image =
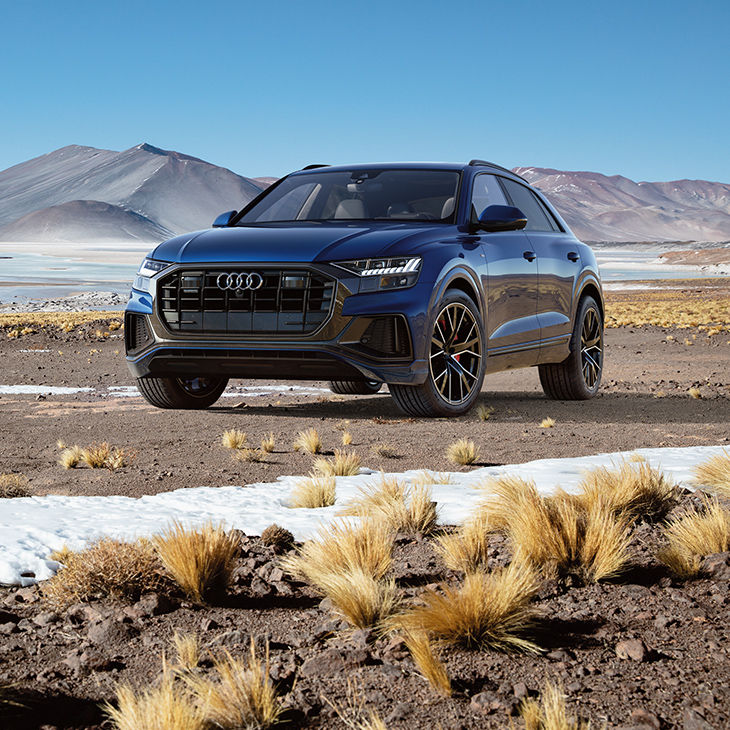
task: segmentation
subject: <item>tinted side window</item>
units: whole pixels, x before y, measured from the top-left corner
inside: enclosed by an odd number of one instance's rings
[[[510,179],[502,178],[501,182],[504,186],[514,206],[520,209],[525,215],[528,221],[525,230],[544,231],[551,231],[555,230],[547,215],[538,199],[530,189]]]
[[[485,209],[491,205],[506,205],[507,202],[503,192],[497,180],[493,175],[485,174],[480,174],[475,177],[472,191],[471,214],[472,221],[476,221]]]

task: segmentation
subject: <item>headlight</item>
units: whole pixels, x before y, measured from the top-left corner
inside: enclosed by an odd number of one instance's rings
[[[167,262],[157,261],[149,258],[145,258],[142,263],[137,273],[140,276],[150,277],[171,265]]]
[[[166,262],[157,261],[146,257],[141,264],[133,283],[133,288],[140,291],[150,292],[150,283],[149,278],[155,274],[170,266],[170,263]]]
[[[396,258],[382,258],[364,259],[352,261],[336,262],[335,265],[361,277],[379,277],[379,285],[375,288],[387,289],[408,287],[416,283],[419,275],[422,261],[421,257],[400,257]]]

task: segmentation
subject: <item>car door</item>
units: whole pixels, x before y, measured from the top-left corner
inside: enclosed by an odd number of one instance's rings
[[[559,224],[533,190],[513,180],[503,179],[504,186],[511,203],[523,211],[529,220],[525,232],[537,256],[537,267],[539,279],[537,309],[542,345],[547,347],[570,336],[572,329],[571,314],[574,279],[580,268],[580,260],[574,237],[561,230]]]
[[[535,254],[529,240],[523,231],[506,231],[502,232],[480,232],[482,249],[487,263],[487,323],[488,355],[492,356],[509,353],[515,350],[528,350],[539,342],[539,324],[537,317],[538,273]],[[495,176],[487,173],[475,175],[472,188],[471,207],[472,222],[476,222],[484,209],[490,205],[508,205],[507,199]],[[522,358],[520,363],[531,364]],[[525,357],[530,358],[529,351]]]

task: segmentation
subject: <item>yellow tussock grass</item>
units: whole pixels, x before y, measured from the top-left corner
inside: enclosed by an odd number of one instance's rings
[[[254,640],[252,636],[248,661],[234,658],[228,651],[214,658],[213,669],[216,678],[194,674],[184,674],[183,680],[198,701],[204,716],[214,727],[230,730],[260,730],[276,724],[283,710],[275,688],[269,677],[269,650],[267,642],[263,660],[257,656]]]
[[[237,461],[251,463],[261,463],[266,461],[266,452],[262,450],[249,448],[239,448],[232,452],[232,458]]]
[[[352,444],[353,438],[351,432],[344,430],[341,437],[342,444],[343,446],[347,446]]]
[[[476,410],[477,416],[480,421],[485,421],[489,420],[495,409],[491,406],[479,405]]]
[[[545,429],[554,427],[556,423],[554,419],[550,417],[545,417],[540,423],[540,427]]]
[[[261,450],[266,453],[272,453],[275,448],[275,437],[272,431],[268,435],[262,438],[260,446]]]
[[[404,640],[414,662],[422,677],[428,681],[431,686],[438,694],[448,697],[452,694],[451,682],[447,671],[444,665],[435,654],[434,649],[428,635],[422,632],[418,633],[405,632]]]
[[[624,462],[614,469],[599,467],[587,473],[580,484],[580,491],[577,497],[587,505],[596,502],[601,502],[616,513],[628,512],[637,517],[656,519],[663,517],[677,502],[679,494],[677,486],[665,477],[661,471],[653,468],[646,462],[633,459],[629,462]]]
[[[221,437],[221,443],[225,448],[237,450],[244,448],[248,440],[247,433],[235,428],[224,431]]]
[[[720,454],[716,455],[698,465],[694,469],[694,481],[698,484],[716,489],[722,495],[730,497],[730,452],[725,450]]]
[[[147,688],[137,691],[128,685],[119,686],[116,691],[116,706],[109,704],[104,705],[104,710],[116,730],[207,730],[209,725],[202,710],[193,698],[176,682],[172,674],[166,672],[157,687]]]
[[[694,577],[701,572],[703,558],[710,554],[728,551],[730,547],[730,511],[722,507],[717,499],[707,499],[700,511],[694,510],[681,517],[669,521],[664,531],[666,544],[658,553],[657,557],[676,575],[683,578]]]
[[[216,594],[224,593],[229,584],[230,578],[239,549],[239,540],[231,533],[226,533],[221,526],[214,526],[210,523],[198,528],[187,528],[175,521],[165,532],[152,538],[152,542],[164,566],[187,596],[195,601],[201,602]]]
[[[59,459],[59,463],[63,468],[68,469],[76,468],[81,461],[83,453],[83,451],[77,444],[69,448],[65,448],[61,453]]]
[[[30,491],[27,489],[29,481],[25,475],[8,473],[10,474],[0,474],[0,498],[17,498],[30,496]]]
[[[438,641],[449,644],[458,644],[471,647],[538,652],[537,646],[523,636],[533,623],[536,609],[529,605],[539,586],[537,574],[525,565],[513,563],[507,567],[487,574],[480,572],[466,575],[462,584],[457,587],[442,585],[440,591],[428,589],[419,596],[422,605],[418,605],[399,615],[392,617],[394,625],[412,633],[424,632]]]
[[[336,449],[335,450],[333,459],[319,458],[314,461],[312,470],[313,474],[318,474],[324,476],[354,476],[359,474],[362,461],[360,456],[355,452]]]
[[[387,726],[376,711],[365,707],[365,700],[362,691],[355,681],[348,677],[346,688],[346,703],[344,707],[337,704],[324,697],[325,702],[331,707],[348,730],[387,730]]]
[[[332,602],[334,612],[355,628],[367,628],[378,624],[393,614],[399,605],[399,595],[393,579],[377,579],[361,568],[357,568],[344,572],[329,572],[322,575],[316,585],[317,589]]]
[[[313,508],[328,507],[334,505],[336,496],[336,481],[335,477],[308,477],[297,481],[293,489],[289,506],[293,508]]]
[[[696,387],[691,387],[688,391],[689,396],[693,399],[701,399],[702,395],[700,389]]]
[[[188,672],[193,671],[200,664],[201,652],[199,638],[194,634],[181,634],[176,631],[172,638],[172,644],[174,649],[177,662],[177,666],[180,670]]]
[[[402,457],[395,448],[388,444],[384,443],[380,443],[372,446],[372,453],[378,457],[388,459],[397,459]]]
[[[486,570],[488,562],[489,534],[492,530],[487,511],[480,509],[460,527],[457,533],[442,535],[436,538],[433,545],[435,551],[440,556],[446,567],[452,570],[467,573],[472,573],[481,570]]]
[[[102,442],[80,450],[80,461],[84,463],[90,468],[95,469],[102,468],[106,468],[113,471],[127,465],[133,456],[130,453],[123,449],[111,446],[108,442]],[[75,449],[79,447],[73,447],[62,452],[61,461],[65,468],[69,468],[63,463],[65,458],[70,459],[71,463],[75,457]]]
[[[300,432],[294,442],[294,447],[295,451],[301,451],[312,454],[320,454],[323,448],[323,444],[317,431],[313,428],[310,428]]]
[[[422,470],[415,477],[411,482],[415,485],[424,486],[447,485],[452,483],[452,478],[450,474],[446,472],[439,473]]]
[[[559,686],[548,682],[543,690],[539,701],[529,698],[523,700],[519,710],[525,724],[525,730],[590,730],[590,722],[585,722],[569,714],[564,693]]]
[[[469,465],[474,463],[477,459],[479,455],[479,449],[475,446],[474,442],[468,439],[460,439],[447,447],[446,454],[448,460],[457,465]]]
[[[316,586],[330,573],[350,573],[358,569],[375,578],[382,578],[390,569],[392,562],[393,534],[385,525],[364,519],[358,526],[347,522],[334,523],[321,527],[316,538],[305,542],[296,554],[285,557],[281,562],[282,568],[295,577]]]
[[[382,475],[379,482],[359,489],[359,494],[348,502],[341,514],[371,518],[385,523],[395,532],[414,534],[427,534],[434,529],[437,519],[436,505],[432,500],[431,492],[429,487],[418,485],[410,485],[406,482]]]
[[[162,567],[149,541],[125,542],[104,537],[81,552],[64,551],[61,562],[65,565],[56,575],[42,585],[42,596],[57,609],[63,609],[74,603],[89,601],[98,594],[116,599],[137,600],[143,593],[161,590],[169,585],[162,573]]]

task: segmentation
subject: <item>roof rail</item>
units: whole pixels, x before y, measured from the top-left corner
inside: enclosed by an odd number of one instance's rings
[[[319,168],[331,166],[328,164],[310,164],[300,169],[305,170],[315,169]]]
[[[482,166],[480,165],[489,166],[498,169],[524,179],[521,175],[515,173],[511,170],[495,163],[479,159],[473,159],[468,163],[470,167],[471,166]]]

